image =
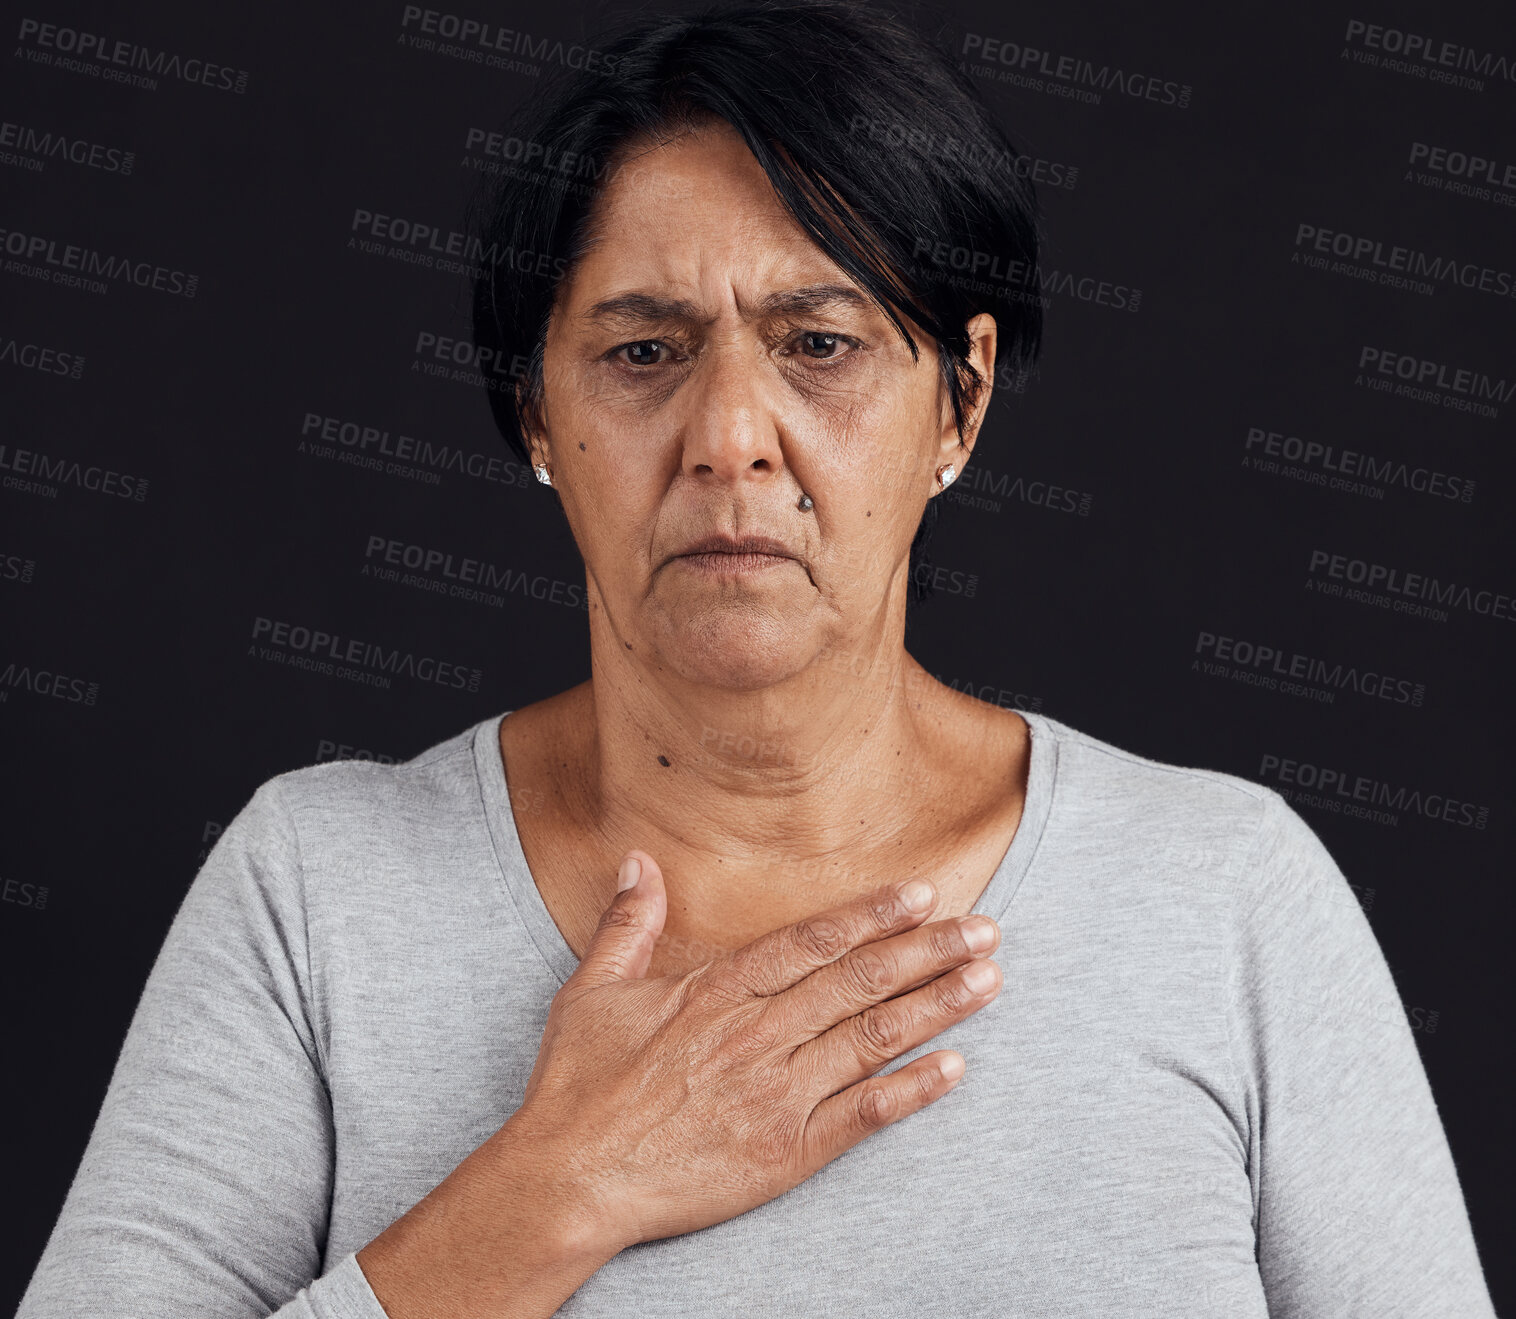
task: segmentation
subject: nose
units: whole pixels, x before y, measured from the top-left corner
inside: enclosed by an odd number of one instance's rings
[[[768,391],[769,368],[762,347],[749,340],[710,341],[693,375],[681,392],[683,404],[681,464],[685,476],[722,485],[747,481],[761,482],[773,479],[784,466],[778,418]]]

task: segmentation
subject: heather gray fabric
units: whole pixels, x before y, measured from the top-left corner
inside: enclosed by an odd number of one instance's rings
[[[1032,713],[1033,751],[1024,821],[976,909],[999,919],[1004,990],[992,1004],[889,1066],[950,1045],[968,1060],[956,1091],[870,1138],[776,1201],[706,1230],[632,1247],[601,1268],[558,1312],[575,1317],[898,1316],[1478,1319],[1493,1315],[1454,1166],[1397,987],[1351,888],[1316,835],[1275,791],[1233,776],[1150,761]],[[492,716],[400,766],[345,762],[299,769],[264,782],[225,832],[191,886],[149,977],[81,1164],[18,1319],[280,1316],[284,1319],[383,1319],[353,1253],[430,1190],[520,1104],[551,998],[576,963],[531,881],[516,833]]]

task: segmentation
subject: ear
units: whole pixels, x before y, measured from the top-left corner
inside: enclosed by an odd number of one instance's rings
[[[534,466],[547,463],[549,458],[543,419],[539,409],[530,404],[527,394],[527,382],[523,379],[517,381],[515,388],[516,411],[523,438],[527,446],[530,463]]]
[[[955,425],[951,403],[944,388],[940,420],[938,455],[933,471],[945,464],[952,464],[960,476],[972,451],[988,408],[994,385],[994,367],[997,339],[997,325],[991,314],[980,312],[964,325],[970,347],[968,361],[979,376],[978,386],[972,389],[965,401],[965,424],[961,442]]]

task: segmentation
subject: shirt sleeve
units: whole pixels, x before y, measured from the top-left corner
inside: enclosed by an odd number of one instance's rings
[[[17,1319],[190,1319],[387,1319],[352,1252],[317,1279],[326,1239],[335,1151],[332,1112],[313,1021],[302,864],[295,824],[275,778],[261,786],[223,833],[187,891],[146,981],[79,1167],[17,1313]]]
[[[1252,853],[1235,894],[1230,1027],[1249,1133],[1249,1171],[1254,1199],[1258,1266],[1272,1319],[1495,1319],[1454,1162],[1412,1031],[1411,1019],[1427,1024],[1423,1009],[1403,1006],[1388,964],[1352,888],[1315,832],[1279,794],[1269,789]]]

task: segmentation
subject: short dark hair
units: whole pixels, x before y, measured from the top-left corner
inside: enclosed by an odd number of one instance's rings
[[[894,9],[844,0],[722,0],[692,13],[639,18],[597,47],[579,68],[529,97],[503,134],[522,161],[485,177],[469,204],[469,226],[484,256],[473,289],[473,341],[497,362],[519,364],[489,399],[498,429],[523,462],[529,459],[520,412],[530,416],[542,399],[544,345],[558,289],[586,249],[591,207],[622,145],[724,120],[741,135],[785,206],[825,253],[872,298],[919,358],[903,316],[933,338],[960,435],[982,380],[967,360],[966,322],[983,309],[997,319],[996,371],[1028,368],[1041,348],[1042,312],[1037,266],[1041,219],[1026,164],[953,56],[919,34]],[[942,500],[930,498],[910,550],[910,599],[928,594],[916,570]]]

